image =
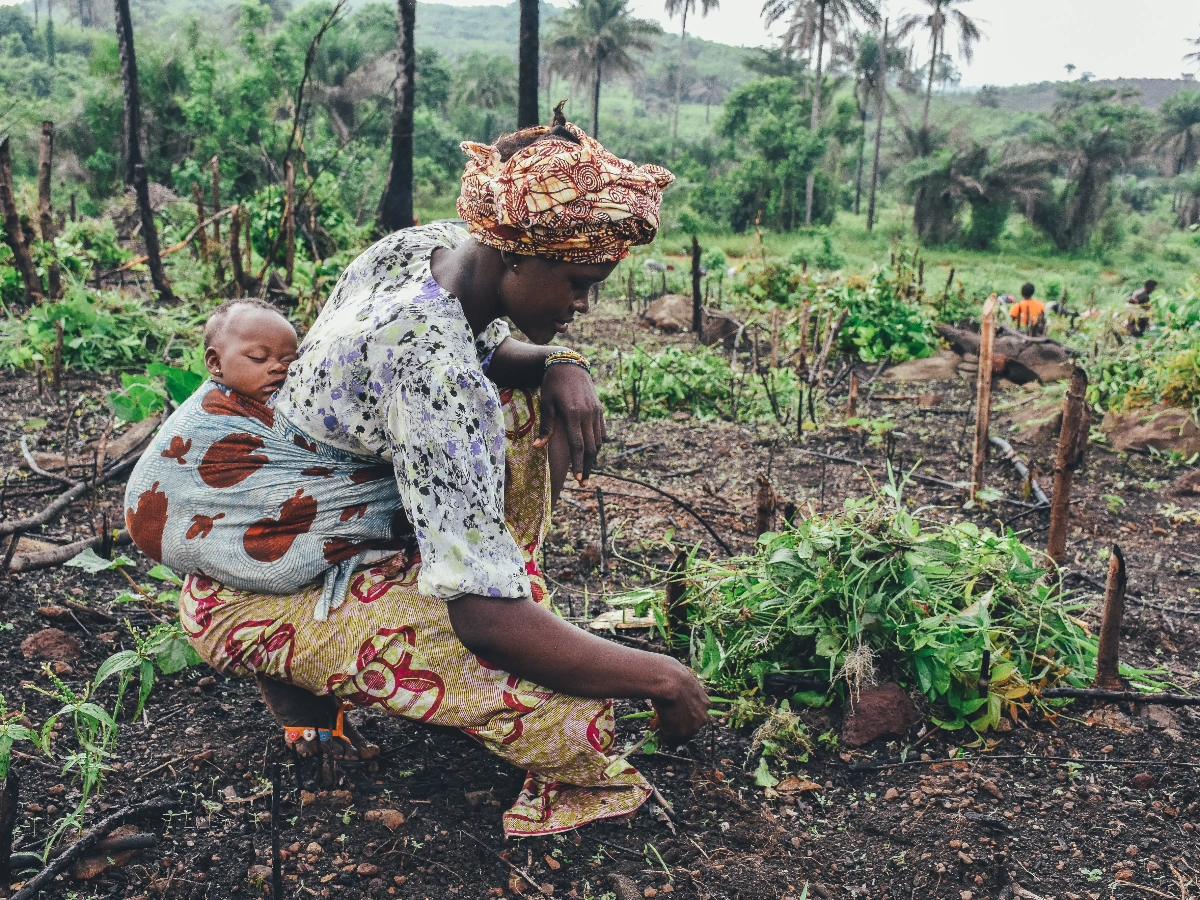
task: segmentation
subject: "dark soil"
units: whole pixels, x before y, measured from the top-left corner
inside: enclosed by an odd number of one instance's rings
[[[123,725],[103,791],[87,819],[160,793],[178,800],[178,813],[156,824],[161,844],[84,883],[65,877],[45,897],[250,898],[269,892],[271,852],[270,780],[273,763],[281,761],[283,789],[278,820],[286,897],[485,897],[511,894],[781,898],[815,897],[1058,898],[1098,900],[1118,893],[1185,899],[1200,891],[1197,824],[1200,819],[1200,709],[1077,703],[1053,719],[1025,720],[976,747],[960,749],[973,735],[917,727],[904,739],[847,752],[834,741],[841,714],[824,710],[808,716],[812,735],[830,734],[808,763],[789,763],[774,791],[755,786],[749,736],[716,723],[685,747],[634,759],[675,808],[674,832],[650,804],[631,822],[599,824],[559,837],[505,841],[500,816],[523,777],[463,736],[373,714],[356,714],[366,735],[385,748],[380,759],[327,772],[288,757],[251,680],[228,680],[199,667],[157,682],[144,716]],[[872,445],[862,433],[829,425],[798,440],[780,428],[686,421],[612,422],[602,469],[657,486],[687,503],[738,552],[753,546],[755,476],[768,472],[777,493],[806,511],[830,510],[870,490],[890,452],[895,467],[957,482],[968,468],[972,385],[965,381],[919,387],[940,397],[923,409],[893,384],[871,383],[860,393],[860,417],[894,416],[895,440]],[[1122,661],[1141,668],[1162,667],[1182,689],[1200,680],[1200,526],[1186,518],[1200,503],[1171,495],[1168,486],[1183,470],[1148,457],[1120,457],[1095,444],[1077,486],[1069,544],[1070,566],[1102,580],[1108,546],[1119,543],[1129,564],[1131,597],[1123,629]],[[583,623],[603,609],[602,592],[661,583],[673,555],[661,538],[673,527],[675,542],[721,553],[705,528],[677,503],[636,484],[597,476],[589,489],[570,489],[546,547],[546,566],[563,613]],[[81,691],[107,656],[133,646],[127,628],[153,625],[149,611],[108,603],[126,583],[118,574],[61,569],[10,576],[0,596],[0,692],[37,727],[58,707],[37,689],[50,686],[41,661],[22,657],[21,641],[47,625],[62,629],[82,643],[82,656],[58,668],[65,683]],[[50,825],[79,797],[71,775],[59,771],[73,744],[69,725],[56,737],[51,760],[18,743],[13,765],[23,778],[17,849],[40,849]],[[38,395],[32,376],[0,379],[3,464],[16,471],[24,422],[45,418],[40,449],[52,449],[65,435],[66,408]],[[964,513],[958,489],[912,484],[906,494],[932,514],[1028,529],[1028,544],[1042,547],[1047,515],[1008,502]],[[114,485],[36,536],[61,544],[121,520],[121,488]],[[591,316],[573,340],[588,349],[676,341],[630,325],[620,309],[610,307]],[[72,445],[104,431],[103,380],[71,381]],[[35,511],[52,493],[44,479],[15,475],[6,480],[2,517]],[[600,572],[597,486],[603,491],[608,533],[617,549]],[[1021,483],[1004,461],[992,460],[988,479],[1015,500]],[[1048,473],[1054,447],[1013,441],[1020,453]],[[38,612],[66,599],[96,608],[52,619]],[[619,743],[638,739],[636,722],[622,724]],[[803,450],[865,461],[868,471]],[[833,397],[827,419],[837,422],[845,397]],[[375,810],[395,810],[404,818],[381,821]],[[129,548],[143,577],[150,563]],[[613,639],[647,641],[645,630]],[[910,744],[906,765],[889,764]],[[1177,504],[1173,521],[1159,505]]]

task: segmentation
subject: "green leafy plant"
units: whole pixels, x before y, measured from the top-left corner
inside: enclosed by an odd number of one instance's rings
[[[39,740],[37,733],[20,723],[24,716],[23,711],[10,711],[7,707],[4,695],[0,693],[0,781],[5,780],[11,761],[11,751],[15,742],[22,741],[35,743]]]
[[[188,309],[154,309],[136,298],[114,293],[99,293],[76,284],[69,287],[63,300],[34,306],[23,318],[0,320],[0,357],[15,367],[24,367],[35,361],[44,362],[51,358],[57,338],[57,322],[63,323],[63,362],[71,368],[89,371],[104,371],[146,364],[159,358],[171,337],[193,328]]]
[[[1064,598],[1048,572],[1036,564],[1015,533],[1000,535],[966,522],[948,524],[924,520],[901,502],[901,485],[892,482],[871,498],[847,501],[842,512],[806,518],[786,530],[761,537],[755,554],[720,563],[695,559],[688,572],[687,630],[677,637],[689,645],[694,667],[705,681],[723,695],[761,691],[768,676],[796,676],[828,682],[830,694],[854,693],[881,673],[918,688],[934,707],[944,728],[957,729],[969,724],[981,732],[1035,699],[1037,688],[1060,683],[1085,684],[1094,670],[1096,642],[1074,618],[1083,606]],[[990,652],[991,669],[984,692],[978,686],[984,650]],[[793,696],[798,703],[827,699],[808,690]]]
[[[79,693],[61,681],[47,666],[44,670],[45,677],[52,683],[49,689],[35,687],[39,692],[61,703],[61,708],[47,719],[41,729],[38,743],[47,756],[54,757],[53,741],[55,723],[65,718],[71,722],[76,748],[64,754],[62,771],[64,775],[73,774],[80,789],[80,798],[75,808],[56,823],[45,845],[43,858],[47,860],[55,843],[71,828],[82,829],[88,802],[100,789],[107,766],[107,760],[116,744],[118,729],[115,717],[92,699],[95,685],[88,685]]]

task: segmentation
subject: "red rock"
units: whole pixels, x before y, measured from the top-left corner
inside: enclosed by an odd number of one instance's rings
[[[1154,779],[1153,775],[1147,772],[1143,772],[1135,775],[1132,780],[1133,786],[1139,790],[1148,790],[1154,785]]]
[[[82,648],[78,640],[60,629],[54,628],[45,628],[27,637],[21,644],[22,653],[26,659],[35,658],[65,662],[77,659],[81,652]]]
[[[920,718],[912,701],[901,687],[894,683],[885,683],[874,687],[863,690],[849,708],[844,721],[841,739],[843,744],[850,747],[860,747],[882,736],[899,736],[907,732]]]
[[[356,870],[359,876],[371,878],[379,874],[379,867],[373,863],[359,863]]]

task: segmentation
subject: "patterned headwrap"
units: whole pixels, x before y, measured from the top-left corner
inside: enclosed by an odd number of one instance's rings
[[[470,233],[483,244],[505,251],[577,263],[615,262],[625,257],[630,246],[651,243],[657,233],[662,190],[675,180],[667,169],[654,165],[639,166],[619,158],[573,124],[564,122],[556,109],[558,123],[579,140],[578,145],[564,138],[548,137],[533,142],[503,162],[497,146],[464,141],[461,146],[470,156],[462,178],[462,190],[456,206]],[[539,125],[541,134],[549,134],[553,128]]]

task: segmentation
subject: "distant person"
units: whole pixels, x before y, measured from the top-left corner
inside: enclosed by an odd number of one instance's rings
[[[1157,282],[1152,279],[1144,282],[1143,286],[1132,294],[1128,299],[1127,304],[1133,308],[1127,326],[1129,334],[1136,337],[1143,336],[1150,324],[1150,309],[1151,295],[1157,286]]]
[[[1034,297],[1035,287],[1032,283],[1027,282],[1021,288],[1021,300],[1010,306],[1009,313],[1017,327],[1027,330],[1029,334],[1036,336],[1044,335],[1046,322],[1045,317],[1046,306],[1042,301]]]

